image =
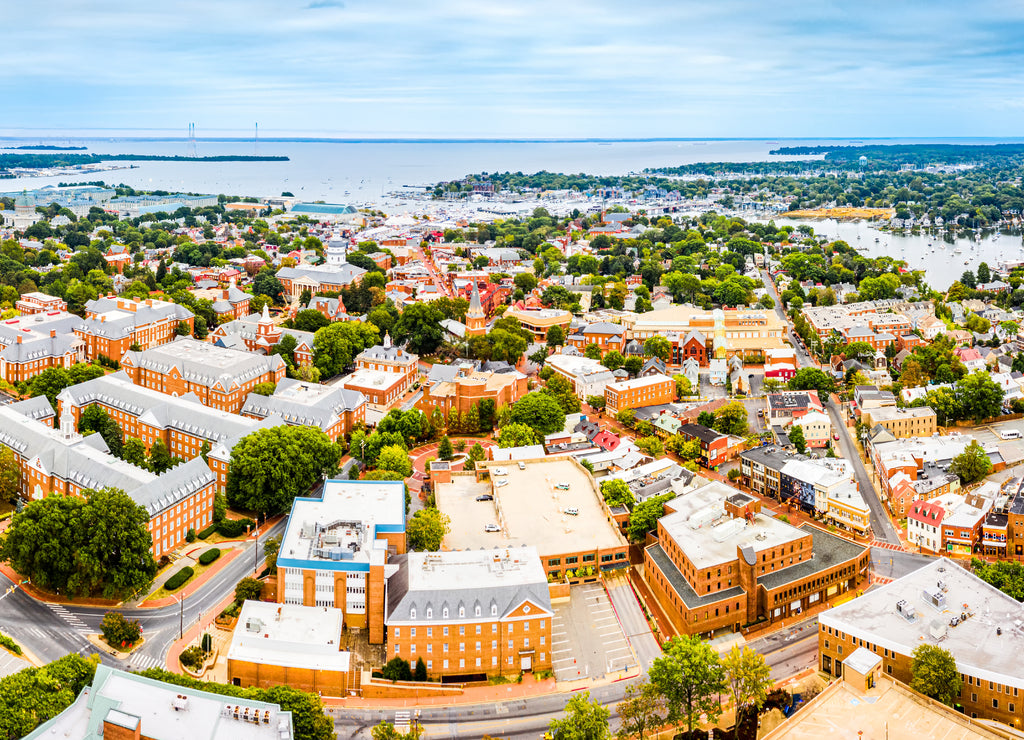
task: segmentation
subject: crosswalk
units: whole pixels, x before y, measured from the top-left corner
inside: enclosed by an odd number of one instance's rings
[[[87,625],[76,615],[70,612],[62,605],[50,603],[46,603],[46,606],[65,622],[79,632],[84,634],[88,629]]]
[[[905,548],[900,545],[894,545],[890,543],[878,540],[875,540],[871,542],[872,547],[876,547],[886,549],[897,551],[905,551]]]
[[[164,663],[160,658],[147,655],[132,655],[126,661],[126,666],[128,670],[135,671],[140,671],[157,667],[163,667]]]

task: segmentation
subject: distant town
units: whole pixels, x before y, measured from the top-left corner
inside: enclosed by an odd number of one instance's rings
[[[776,227],[771,215],[870,217],[885,231],[1017,229],[1024,204],[1018,181],[976,206],[947,191],[965,171],[989,178],[994,165],[969,148],[900,167],[902,153],[853,150],[825,162],[843,173],[794,173],[798,186],[736,166],[733,180],[669,170],[607,182],[590,176],[481,174],[404,194],[406,211],[278,197],[144,191],[97,181],[0,192],[0,698],[0,738],[178,737],[415,740],[421,737],[582,738],[821,738],[840,726],[869,737],[1018,737],[1024,717],[1024,608],[1024,349],[1024,260],[980,265],[940,292],[900,256],[869,257],[804,225]]]

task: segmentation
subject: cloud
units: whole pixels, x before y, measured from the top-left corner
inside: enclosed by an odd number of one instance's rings
[[[306,5],[306,9],[344,8],[345,4],[339,0],[314,0]]]

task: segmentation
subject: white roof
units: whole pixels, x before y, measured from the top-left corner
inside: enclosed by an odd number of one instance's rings
[[[263,664],[317,670],[348,672],[350,664],[350,652],[340,650],[343,614],[341,609],[246,600],[243,605],[228,653],[228,659]]]

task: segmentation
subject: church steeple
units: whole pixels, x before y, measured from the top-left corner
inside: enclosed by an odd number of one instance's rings
[[[466,336],[476,336],[486,334],[486,315],[483,309],[478,287],[474,279],[471,297],[466,320]]]

